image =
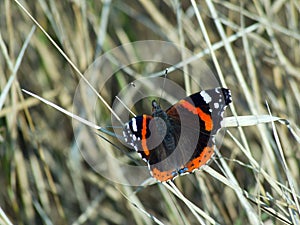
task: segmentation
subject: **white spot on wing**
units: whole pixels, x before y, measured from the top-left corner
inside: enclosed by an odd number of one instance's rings
[[[132,128],[134,132],[137,132],[137,127],[136,120],[134,117],[132,120]]]
[[[211,96],[205,91],[201,91],[200,94],[203,98],[204,100],[207,104],[211,102],[212,100]]]
[[[214,108],[217,109],[219,108],[219,103],[214,103]]]

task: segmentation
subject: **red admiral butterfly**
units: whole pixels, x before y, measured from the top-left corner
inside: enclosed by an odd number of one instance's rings
[[[152,103],[152,116],[146,115],[138,116],[131,119],[124,127],[123,134],[126,143],[133,147],[141,156],[143,160],[147,162],[151,175],[159,181],[163,182],[173,179],[179,175],[192,172],[209,162],[214,152],[215,144],[215,135],[221,127],[221,123],[226,106],[232,102],[230,90],[219,87],[214,89],[206,90],[193,94],[181,100],[164,112],[155,100]]]

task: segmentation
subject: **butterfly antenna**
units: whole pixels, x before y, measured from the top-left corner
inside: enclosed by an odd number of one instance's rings
[[[168,68],[166,68],[164,76],[164,81],[163,82],[161,94],[158,100],[159,106],[160,104],[160,100],[162,99],[164,91],[165,83],[166,83],[166,79],[168,72]]]
[[[137,92],[143,96],[145,96],[145,93],[144,93],[138,89],[137,88]],[[136,86],[134,82],[131,82],[130,85],[134,87],[135,89],[136,87]]]
[[[144,94],[141,90],[137,89],[137,91],[140,95],[141,93],[141,96],[146,96],[145,93]],[[136,86],[134,82],[131,82],[130,85],[134,87],[135,89],[136,87]],[[132,115],[137,116],[133,113],[134,112],[128,111],[132,113]],[[150,101],[148,98],[146,99],[149,101]],[[127,108],[128,108],[128,107],[127,106]]]

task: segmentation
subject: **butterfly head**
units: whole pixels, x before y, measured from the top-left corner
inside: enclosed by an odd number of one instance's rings
[[[160,106],[156,101],[157,100],[153,100],[152,103],[152,112],[153,116],[154,116],[161,113],[163,111]]]
[[[152,108],[153,106],[152,111],[153,111],[161,109],[160,106],[156,101],[157,100],[153,100],[152,103]]]

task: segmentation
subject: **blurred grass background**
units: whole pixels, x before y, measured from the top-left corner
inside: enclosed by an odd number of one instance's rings
[[[183,197],[177,198],[165,185],[157,184],[139,189],[135,194],[136,188],[113,183],[93,171],[83,159],[77,149],[70,118],[35,99],[23,95],[21,88],[30,90],[72,112],[72,101],[79,78],[75,71],[39,28],[33,32],[23,56],[21,49],[33,28],[34,24],[15,1],[0,0],[0,30],[1,34],[0,77],[0,174],[0,224],[45,224],[244,224],[299,224],[299,183],[300,145],[285,125],[276,123],[277,139],[270,124],[228,129],[221,149],[221,153],[237,181],[239,188],[234,188],[205,172],[201,171],[175,179],[175,183],[181,194],[195,204],[195,208],[188,206]],[[47,32],[83,74],[96,57],[115,47],[130,42],[142,40],[162,40],[184,45],[196,55],[209,47],[196,16],[200,12],[211,44],[220,42],[228,45],[214,51],[227,86],[232,90],[233,102],[237,115],[257,115],[268,114],[265,103],[267,99],[273,115],[287,119],[298,135],[297,125],[300,121],[300,30],[299,19],[300,1],[258,1],[197,1],[197,10],[191,1],[166,0],[162,1],[68,1],[40,0],[20,2]],[[104,94],[112,100],[115,94],[108,86]],[[205,60],[215,69],[211,54],[205,56]],[[125,74],[125,81],[118,83],[116,89],[121,89],[126,80]],[[229,37],[236,37],[235,41],[227,43]],[[237,192],[248,194],[246,198],[241,197]],[[214,161],[211,166],[220,172]],[[250,27],[255,28],[249,32],[243,32]],[[245,35],[235,36],[240,31]]]

